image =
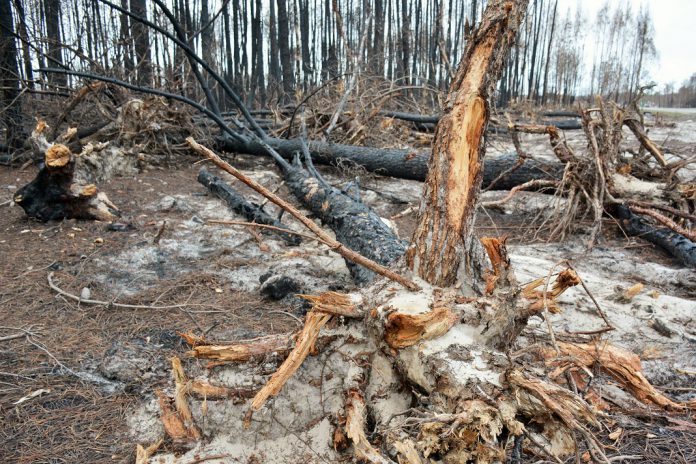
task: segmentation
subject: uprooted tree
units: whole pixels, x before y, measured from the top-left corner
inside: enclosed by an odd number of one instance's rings
[[[277,395],[313,350],[350,346],[343,382],[345,406],[334,436],[334,446],[341,449],[351,444],[356,459],[376,463],[403,462],[501,462],[512,447],[518,454],[524,440],[555,460],[575,449],[576,439],[582,438],[596,462],[609,462],[590,429],[597,424],[596,411],[577,387],[588,367],[597,363],[640,399],[669,409],[692,407],[671,402],[650,387],[631,354],[609,346],[557,344],[551,335],[552,348],[513,352],[529,317],[558,311],[554,299],[566,289],[581,282],[572,269],[561,271],[549,288],[551,273],[519,290],[502,238],[476,238],[473,228],[485,152],[484,134],[489,117],[489,96],[528,2],[489,1],[481,25],[470,38],[436,132],[416,230],[406,251],[376,225],[346,237],[334,222],[338,242],[282,199],[262,187],[191,138],[187,141],[192,148],[291,214],[354,266],[378,274],[377,278],[360,292],[345,294],[333,292],[303,296],[312,306],[297,336],[269,336],[246,344],[216,345],[191,334],[185,335],[195,357],[211,360],[210,367],[229,362],[246,362],[268,353],[286,354],[287,358],[252,399],[243,422],[249,428],[257,414]],[[174,361],[176,411],[160,396],[166,430],[174,440],[185,441],[200,438],[185,397],[232,397],[243,393],[187,379],[178,361]],[[292,191],[314,212],[342,212],[351,199],[298,168],[277,159]],[[564,368],[567,386],[539,374],[543,360],[576,359]],[[344,330],[334,331],[330,345],[319,345],[321,331],[332,319],[345,318]],[[363,205],[363,224],[369,224],[371,212]],[[311,173],[311,156],[306,163]],[[141,448],[144,457],[150,452]]]
[[[308,143],[302,138],[281,142],[268,136],[240,103],[240,110],[253,130],[243,131],[240,121],[233,121],[239,130],[232,130],[222,118],[211,92],[206,92],[208,107],[186,101],[220,125],[222,147],[252,147],[273,157],[287,185],[300,202],[335,232],[335,239],[283,199],[260,186],[193,138],[186,140],[189,147],[287,211],[324,243],[345,258],[355,279],[368,286],[353,294],[329,293],[304,296],[313,306],[297,336],[269,336],[247,344],[215,344],[188,334],[193,356],[211,360],[211,364],[251,361],[271,352],[288,356],[259,392],[232,390],[187,378],[180,363],[175,360],[175,407],[163,393],[157,393],[165,429],[174,442],[197,441],[202,435],[193,420],[187,397],[253,397],[245,417],[233,417],[252,428],[255,418],[281,390],[313,350],[349,347],[341,393],[346,402],[333,439],[337,449],[352,444],[356,458],[373,462],[425,462],[431,458],[449,462],[502,462],[509,447],[518,452],[524,442],[555,459],[574,450],[580,437],[598,462],[609,462],[590,430],[596,423],[594,408],[577,384],[586,383],[588,367],[598,364],[639,398],[670,410],[694,406],[673,403],[654,390],[643,378],[633,355],[609,346],[591,342],[582,346],[555,343],[551,334],[551,349],[526,347],[521,336],[529,317],[558,312],[554,299],[564,290],[581,282],[572,269],[563,269],[551,283],[551,273],[519,290],[502,238],[477,238],[473,229],[479,192],[484,178],[485,134],[490,117],[489,100],[528,1],[490,0],[479,27],[470,36],[435,134],[417,227],[409,245],[399,240],[373,211],[347,193],[328,185],[311,164],[321,148],[336,149],[328,144]],[[84,207],[84,198],[96,198],[97,189],[74,180],[72,151],[66,146],[52,146],[43,151],[46,166],[35,181],[56,185],[57,201],[37,197],[43,188],[26,188],[17,200],[24,206],[44,202],[48,209],[61,202]],[[585,176],[582,161],[564,153],[559,158],[574,170],[573,178],[583,180],[564,189],[578,196],[589,188],[586,205],[598,215],[603,207],[605,165],[598,157],[598,169]],[[290,234],[270,218],[262,219],[259,211],[205,171],[200,181],[254,222]],[[215,76],[180,37],[158,30],[183,48],[202,87],[208,89],[198,70],[199,65]],[[334,328],[329,342],[322,343],[322,329],[344,317],[347,321],[339,331]],[[409,161],[424,162],[406,151],[394,154],[395,165],[407,166]],[[185,102],[182,96],[150,91],[164,97]],[[557,368],[543,376],[545,362]],[[223,80],[217,80],[225,91],[236,97]],[[290,162],[286,158],[294,152],[303,153]],[[145,460],[153,449],[139,451]],[[508,163],[493,179],[511,168]],[[602,144],[614,143],[604,135]],[[561,368],[553,365],[569,359]],[[101,79],[121,85],[116,79]],[[554,149],[563,148],[556,139]]]

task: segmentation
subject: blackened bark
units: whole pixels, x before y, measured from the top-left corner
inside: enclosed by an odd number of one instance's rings
[[[292,168],[284,174],[286,184],[301,203],[334,231],[337,240],[349,248],[382,265],[389,265],[405,254],[406,243],[395,236],[393,232],[372,209],[335,188],[323,186],[314,178],[309,176],[300,168]],[[353,278],[359,284],[369,282],[374,276],[373,272],[351,262],[345,261]]]
[[[292,65],[292,59],[289,45],[290,40],[288,24],[289,20],[287,10],[286,0],[277,0],[278,12],[278,41],[280,52],[280,59],[282,68],[283,84],[283,88],[285,95],[285,101],[294,94],[294,75]]]
[[[617,209],[617,216],[624,231],[630,236],[637,236],[654,244],[661,248],[671,255],[675,257],[678,261],[687,266],[696,269],[696,243],[677,233],[667,228],[657,228],[641,217],[632,213],[626,206],[619,206]]]
[[[120,47],[123,58],[123,64],[127,81],[131,80],[133,69],[133,59],[132,50],[133,44],[130,29],[130,19],[126,13],[120,13]],[[128,0],[121,0],[121,8],[128,10]]]
[[[60,0],[44,0],[44,19],[46,27],[46,32],[48,40],[48,51],[47,55],[53,65],[63,66],[60,26],[60,16],[61,18]],[[53,84],[61,86],[67,85],[67,76],[63,75],[49,74],[48,81]]]
[[[14,25],[11,7],[11,0],[0,0],[0,108],[2,108],[2,120],[7,130],[6,137],[6,146],[12,150],[22,146],[24,139],[22,124],[22,115],[19,85],[19,75],[17,51],[14,34]]]
[[[269,12],[269,46],[270,50],[269,73],[269,87],[275,89],[277,85],[281,82],[282,78],[279,59],[278,37],[277,28],[276,9],[274,1],[270,1],[269,4],[270,11]]]
[[[27,89],[34,89],[33,65],[32,65],[30,52],[28,31],[26,23],[26,14],[21,0],[14,0],[14,4],[18,15],[17,22],[18,34],[24,43],[22,47],[23,61]]]
[[[149,28],[140,22],[135,21],[131,23],[131,33],[133,37],[135,51],[137,59],[136,72],[137,70],[137,82],[141,85],[146,86],[150,86],[152,82],[152,74],[151,59],[149,37]],[[130,0],[130,5],[132,13],[143,18],[147,18],[146,0]]]
[[[286,226],[264,211],[262,207],[246,200],[243,195],[204,168],[199,171],[198,178],[198,182],[207,188],[216,196],[222,200],[236,213],[244,217],[250,222],[272,226],[287,230]],[[290,245],[298,245],[300,242],[300,236],[289,233],[285,233],[278,231],[270,231],[266,229],[261,229],[279,236]]]
[[[299,7],[301,47],[302,65],[304,88],[306,91],[309,85],[309,80],[312,75],[313,71],[310,53],[309,40],[309,9],[308,0],[298,0]]]
[[[423,181],[427,175],[429,153],[418,153],[414,150],[386,149],[335,144],[318,141],[309,141],[308,145],[314,162],[329,165],[337,165],[345,161],[363,167],[367,170],[384,176]],[[529,180],[561,180],[565,165],[556,161],[547,163],[535,160],[527,160],[525,163],[495,183],[494,188],[498,190],[508,190]],[[503,173],[513,168],[519,160],[516,154],[510,154],[488,160],[484,163],[483,188],[487,187]],[[244,143],[229,139],[219,141],[218,150],[253,154],[265,154],[265,149],[256,140]],[[300,139],[284,139],[270,138],[266,142],[286,159],[292,159],[293,155],[303,149]]]

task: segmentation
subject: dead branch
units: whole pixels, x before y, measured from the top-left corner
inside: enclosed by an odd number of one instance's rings
[[[653,218],[676,233],[681,235],[687,238],[693,242],[696,242],[696,233],[677,224],[672,220],[656,211],[655,210],[634,205],[630,205],[629,207],[632,211],[649,216]]]
[[[213,175],[203,167],[199,172],[198,177],[198,182],[205,186],[215,195],[226,203],[232,211],[243,216],[249,221],[274,227],[267,229],[279,232],[278,235],[290,245],[299,245],[300,242],[297,235],[293,234],[281,223],[276,219],[264,211],[261,207],[251,203],[245,199],[242,195],[217,177]]]
[[[62,289],[55,284],[53,280],[54,273],[50,272],[47,276],[49,287],[61,295],[81,304],[94,305],[100,305],[108,307],[113,307],[129,309],[146,309],[153,310],[172,309],[196,306],[211,306],[204,304],[188,304],[166,305],[159,306],[151,305],[139,305],[119,303],[112,301],[105,301],[89,299],[84,299],[79,296],[70,293]]]

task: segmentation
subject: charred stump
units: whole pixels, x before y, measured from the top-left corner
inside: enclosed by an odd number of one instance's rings
[[[75,156],[68,147],[62,144],[52,144],[45,152],[44,161],[35,179],[17,191],[14,196],[14,202],[24,210],[28,217],[36,219],[43,222],[70,218],[111,222],[119,216],[119,210],[108,198],[105,193],[99,191],[95,184],[81,184],[75,180]]]

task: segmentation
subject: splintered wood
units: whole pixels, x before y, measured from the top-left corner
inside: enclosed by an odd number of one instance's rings
[[[256,394],[248,411],[244,419],[245,429],[250,426],[253,413],[261,408],[269,398],[278,394],[287,381],[301,365],[312,349],[322,327],[331,319],[332,315],[321,313],[313,310],[307,313],[305,324],[298,336],[295,346],[286,359],[261,390]]]
[[[357,391],[349,391],[346,405],[346,423],[345,428],[347,437],[352,441],[354,448],[354,453],[357,459],[374,464],[394,464],[392,461],[382,456],[371,444],[366,436],[365,429],[367,422],[367,414],[365,401],[363,395]]]
[[[314,310],[323,313],[353,318],[361,318],[364,314],[359,306],[362,301],[362,296],[358,294],[350,295],[330,291],[317,295],[311,295],[299,294],[297,296],[311,302]]]
[[[210,359],[212,362],[209,367],[213,367],[222,363],[239,363],[261,358],[272,353],[284,354],[290,351],[290,334],[273,335],[262,337],[242,343],[213,345],[207,344],[201,340],[187,334],[183,337],[192,345],[192,350],[187,352],[187,356],[205,359]]]
[[[194,422],[190,407],[189,406],[187,397],[190,390],[190,382],[185,373],[182,366],[181,361],[178,357],[173,357],[171,361],[172,363],[172,371],[175,383],[175,394],[174,401],[177,413],[182,422],[188,437],[197,440],[201,438],[200,432]]]
[[[641,361],[638,356],[624,349],[605,342],[600,342],[588,344],[577,344],[558,342],[560,354],[550,350],[543,352],[548,364],[558,367],[549,375],[553,378],[575,365],[587,368],[598,366],[617,381],[635,397],[644,403],[653,404],[666,409],[673,410],[696,409],[696,400],[685,403],[679,403],[672,401],[652,386],[642,373]]]
[[[522,296],[531,303],[527,308],[530,315],[536,314],[543,311],[545,303],[550,313],[556,314],[560,312],[560,307],[556,304],[556,299],[569,288],[580,284],[581,282],[575,271],[571,269],[566,269],[558,274],[554,282],[550,291],[540,290],[536,289],[545,284],[547,278],[539,278],[524,287],[522,291]]]
[[[492,266],[492,272],[486,271],[485,279],[486,283],[485,293],[488,295],[492,294],[495,289],[498,282],[502,279],[502,283],[509,288],[513,282],[514,275],[510,270],[510,261],[505,244],[505,238],[483,237],[480,240],[487,253]]]
[[[420,314],[414,315],[401,313],[397,311],[391,313],[387,316],[385,324],[385,334],[384,339],[389,346],[395,349],[399,349],[414,345],[420,341],[435,338],[440,336],[447,332],[458,320],[459,316],[450,309],[446,307],[435,307],[430,311]]]

